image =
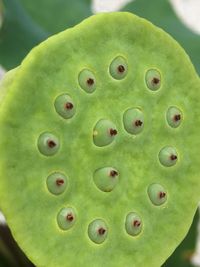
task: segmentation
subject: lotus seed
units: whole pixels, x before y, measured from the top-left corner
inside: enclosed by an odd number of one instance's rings
[[[48,190],[53,194],[57,195],[61,194],[66,190],[67,184],[67,177],[63,174],[59,172],[55,172],[51,174],[50,174],[47,178],[46,182]]]
[[[166,115],[168,124],[173,128],[176,128],[181,124],[182,120],[182,114],[181,110],[176,107],[171,107],[167,110],[167,114]]]
[[[62,117],[65,119],[68,119],[73,117],[75,113],[76,109],[73,101],[70,96],[66,94],[59,95],[56,99],[54,104],[56,112]]]
[[[104,220],[101,219],[97,219],[95,220],[89,224],[88,231],[89,238],[90,238],[94,243],[99,244],[103,243],[105,241],[108,234],[108,228]]]
[[[110,70],[110,73],[113,78],[119,80],[124,79],[127,74],[128,70],[128,66],[126,60],[121,56],[116,57],[112,62],[111,62],[109,70]]]
[[[159,157],[160,163],[164,166],[168,167],[172,166],[176,164],[178,159],[178,155],[176,149],[173,147],[167,146],[163,148],[162,148],[159,153]]]
[[[75,223],[76,219],[76,215],[74,209],[70,207],[66,208],[62,208],[58,214],[57,217],[57,222],[59,227],[63,230],[67,230],[71,228]]]
[[[117,184],[119,179],[119,172],[115,169],[111,167],[105,167],[103,168],[97,169],[94,173],[93,178],[94,182],[99,189],[105,192],[111,192]]]
[[[88,93],[93,93],[95,91],[96,87],[96,81],[95,76],[92,71],[88,70],[89,69],[85,69],[81,71],[78,78],[80,87]]]
[[[103,119],[102,119],[98,121],[94,128],[93,133],[93,140],[95,145],[100,147],[108,145],[113,142],[118,132],[115,125],[111,121]]]
[[[140,216],[136,213],[134,212],[130,212],[132,213],[129,213],[126,217],[125,227],[128,234],[134,236],[136,236],[141,233],[143,225],[142,224],[142,220]]]
[[[140,133],[143,129],[144,125],[144,117],[143,113],[140,109],[136,108],[131,108],[127,110],[126,110],[123,116],[123,121],[125,130],[129,133],[132,134],[136,135]]]
[[[40,135],[38,139],[38,148],[41,153],[46,156],[50,156],[54,155],[58,151],[60,146],[58,138],[53,134],[46,132]]]
[[[159,206],[165,203],[167,199],[167,193],[165,189],[164,189],[162,185],[154,183],[155,184],[151,184],[148,188],[148,195],[151,201],[154,205]]]
[[[151,69],[146,72],[146,76],[145,78],[147,86],[150,90],[155,91],[159,89],[161,85],[161,75],[159,71],[155,69]]]

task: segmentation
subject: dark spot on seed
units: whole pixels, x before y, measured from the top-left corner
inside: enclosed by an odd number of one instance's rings
[[[70,221],[70,222],[74,220],[74,216],[70,213],[66,216],[66,220]]]
[[[104,235],[106,231],[103,227],[99,228],[98,231],[99,235]]]
[[[134,220],[133,223],[134,228],[135,227],[139,227],[141,224],[142,223],[138,220]]]
[[[110,176],[113,177],[118,176],[118,172],[114,170],[111,170],[110,172]]]
[[[59,186],[63,185],[64,184],[64,180],[59,178],[56,180],[56,184]]]
[[[110,131],[109,131],[111,136],[113,136],[117,135],[117,130],[116,129],[112,129],[111,127]]]
[[[155,77],[152,79],[152,84],[156,84],[157,85],[160,81],[160,79]]]
[[[164,192],[159,192],[159,198],[161,199],[165,197],[166,195],[166,193]]]
[[[135,124],[136,127],[142,126],[143,122],[140,120],[136,120],[134,124]]]
[[[70,110],[73,109],[73,104],[69,102],[68,102],[65,104],[65,108]]]
[[[87,80],[87,84],[90,86],[92,86],[94,83],[94,79],[90,78]]]
[[[177,159],[177,156],[172,154],[170,157],[171,160],[173,161]]]
[[[178,114],[174,116],[174,121],[178,121],[181,120],[181,116],[182,115]]]
[[[119,65],[118,68],[117,68],[119,73],[123,73],[125,71],[125,67],[123,65]]]
[[[47,144],[48,142],[48,145],[49,148],[53,148],[57,145],[56,144],[53,140],[48,140]]]

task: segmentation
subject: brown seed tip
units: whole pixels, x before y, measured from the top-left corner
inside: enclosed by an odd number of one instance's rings
[[[74,216],[70,213],[66,216],[66,220],[71,222],[72,221],[74,220]]]
[[[178,114],[174,116],[174,121],[178,121],[181,120],[181,116],[182,115]]]
[[[138,220],[134,220],[133,223],[134,228],[135,227],[139,227],[141,224],[142,223]]]
[[[140,120],[136,120],[134,123],[136,127],[142,126],[143,122]]]
[[[173,154],[170,156],[171,161],[172,160],[173,161],[177,159],[177,156]]]
[[[56,143],[52,140],[48,140],[47,143],[49,148],[54,148],[56,145]]]
[[[103,227],[99,228],[98,231],[99,235],[104,235],[106,231]]]
[[[111,127],[110,131],[109,131],[111,136],[113,136],[117,135],[117,130],[116,129],[112,129]]]
[[[59,187],[60,186],[64,184],[64,180],[60,178],[59,177],[56,181],[56,183]]]
[[[92,86],[94,83],[94,79],[90,78],[87,80],[87,84],[90,86]]]
[[[118,176],[118,172],[114,170],[111,170],[110,172],[110,176],[113,177]]]
[[[123,73],[125,71],[125,67],[123,65],[119,65],[118,68],[117,68],[119,73]]]
[[[160,81],[160,79],[155,77],[152,79],[152,84],[156,84],[157,85]]]
[[[166,193],[164,192],[159,192],[159,198],[161,199],[165,197],[166,195]]]
[[[65,108],[69,110],[73,109],[73,107],[74,107],[72,103],[68,102],[65,104]]]

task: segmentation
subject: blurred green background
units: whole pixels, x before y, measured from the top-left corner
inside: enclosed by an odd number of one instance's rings
[[[50,36],[65,29],[73,26],[92,14],[92,0],[72,0],[74,1],[62,0],[0,0],[0,64],[5,70],[9,70],[19,65],[28,52],[36,45]],[[125,6],[120,10],[132,12],[149,20],[169,33],[181,44],[189,55],[198,73],[200,74],[200,35],[196,34],[183,24],[176,14],[168,0],[134,0]],[[0,223],[0,267],[29,267],[34,266],[26,257],[13,239],[10,231],[5,223]],[[168,260],[164,263],[163,267],[192,267],[191,259],[194,254],[197,241],[197,228],[199,221],[199,213],[197,211],[192,225],[187,235],[183,241]],[[166,243],[161,245],[167,246]]]

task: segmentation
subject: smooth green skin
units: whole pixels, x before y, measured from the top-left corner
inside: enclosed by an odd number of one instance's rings
[[[64,0],[13,0],[3,0],[4,8],[3,7],[4,15],[3,25],[0,29],[0,64],[6,68],[7,70],[15,67],[20,64],[22,60],[33,47],[51,35],[61,31],[76,24],[91,14],[90,6],[92,1],[88,0],[76,0],[72,1]],[[53,18],[55,14],[55,20]]]
[[[198,134],[200,125],[200,103],[196,100],[200,93],[200,81],[188,57],[180,46],[168,35],[148,22],[131,14],[125,13],[109,13],[94,16],[75,27],[49,39],[32,51],[22,64],[1,106],[0,113],[0,174],[0,201],[2,209],[17,241],[32,261],[38,266],[61,267],[81,266],[114,267],[130,266],[135,267],[159,267],[173,251],[185,236],[191,224],[199,199],[199,169],[200,163],[199,150],[200,142]],[[118,169],[120,174],[119,185],[109,194],[96,190],[93,180],[93,174],[96,169],[109,165]],[[95,124],[102,118],[106,118],[116,123],[118,135],[114,143],[104,147],[96,147],[92,137]],[[123,113],[132,106],[138,106],[143,108],[146,120],[144,129],[138,138],[134,138],[123,129]],[[56,170],[69,174],[69,183],[68,192],[57,197],[49,195],[43,179],[47,175]],[[45,131],[54,132],[60,137],[61,145],[59,152],[54,157],[45,157],[38,152],[37,145],[38,134]],[[54,98],[65,91],[72,96],[77,106],[77,111],[70,123],[59,117],[54,107]],[[88,226],[94,219],[103,218],[108,225],[109,233],[106,241],[100,245],[93,244],[88,236]],[[77,211],[77,222],[71,230],[64,232],[58,227],[56,219],[57,213],[64,206],[74,206]],[[98,86],[93,94],[87,94],[79,87],[78,75],[83,68],[90,68],[95,72]],[[129,70],[128,74],[122,81],[115,80],[110,76],[109,69],[110,63],[119,53],[126,58]],[[143,232],[135,238],[126,234],[124,224],[126,215],[136,209],[143,222]],[[168,193],[168,199],[165,205],[157,207],[151,203],[147,193],[148,186],[153,183],[161,183]],[[177,147],[180,159],[175,166],[168,168],[161,165],[158,156],[160,149],[167,145]],[[145,81],[145,73],[148,68],[158,68],[163,78],[162,88],[155,93],[147,89]],[[180,107],[184,116],[184,122],[175,131],[166,122],[166,111],[170,105]],[[152,251],[157,251],[153,258]],[[31,105],[26,104],[30,98]],[[20,137],[16,143],[16,136]]]
[[[100,168],[94,172],[93,178],[94,182],[98,189],[103,191],[104,192],[111,192],[115,187],[118,184],[119,180],[119,174],[117,170],[111,167],[103,167],[105,168]],[[112,177],[110,174],[111,171],[116,171],[118,174],[116,176]]]
[[[198,73],[200,74],[200,55],[199,51],[200,43],[200,35],[193,33],[190,29],[185,26],[177,16],[171,5],[169,0],[153,0],[149,1],[145,0],[135,0],[123,8],[123,11],[131,12],[148,20],[155,24],[156,26],[160,27],[174,37],[184,48],[191,58],[192,61],[195,66]]]
[[[144,116],[142,111],[138,108],[131,108],[124,112],[123,119],[124,127],[127,132],[131,134],[137,135],[137,134],[141,133],[144,127]],[[139,120],[143,123],[141,126],[137,126],[135,125],[135,121],[136,121]]]

